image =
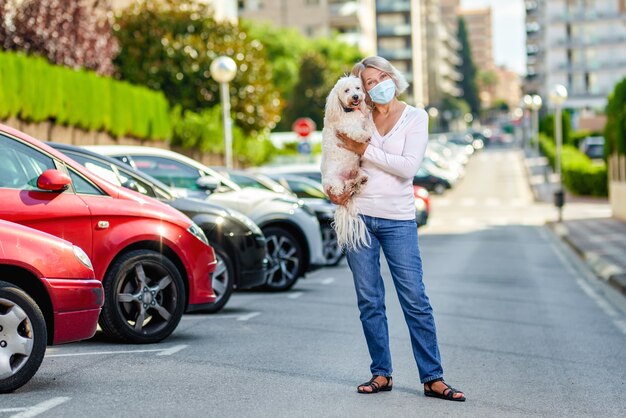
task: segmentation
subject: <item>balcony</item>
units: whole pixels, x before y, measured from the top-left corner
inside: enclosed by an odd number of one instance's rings
[[[618,12],[591,9],[582,11],[559,13],[555,13],[550,16],[549,20],[554,23],[563,23],[590,22],[608,20],[623,21],[623,16]]]
[[[403,12],[410,13],[411,9],[410,1],[406,0],[395,1],[393,0],[378,0],[376,3],[376,9],[377,13],[394,13]]]
[[[410,48],[400,49],[388,49],[378,48],[378,55],[382,56],[388,60],[412,60],[412,51]]]
[[[616,45],[626,43],[626,35],[621,35],[617,34],[615,35],[605,36],[581,37],[579,38],[559,39],[552,41],[552,47],[557,48],[568,48],[572,49],[586,47],[595,47]]]
[[[411,25],[405,24],[404,25],[388,26],[381,27],[377,28],[377,36],[382,37],[392,37],[409,36],[412,34],[412,30]]]

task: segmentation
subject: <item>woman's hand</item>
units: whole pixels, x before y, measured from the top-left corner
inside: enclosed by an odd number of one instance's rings
[[[352,139],[344,133],[337,131],[336,134],[337,137],[340,141],[338,145],[343,148],[353,152],[360,156],[364,154],[368,146],[368,142],[362,143],[364,142],[357,142]]]

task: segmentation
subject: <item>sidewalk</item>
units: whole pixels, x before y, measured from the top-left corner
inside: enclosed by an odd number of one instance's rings
[[[612,217],[598,217],[579,219],[569,219],[565,216],[562,222],[549,222],[548,225],[554,233],[572,248],[590,267],[597,277],[605,281],[626,296],[626,223]],[[554,203],[553,194],[557,187],[558,176],[553,173],[545,157],[537,155],[535,150],[524,149],[526,168],[529,182],[536,201]],[[566,202],[582,202],[586,199],[577,197],[566,195]]]

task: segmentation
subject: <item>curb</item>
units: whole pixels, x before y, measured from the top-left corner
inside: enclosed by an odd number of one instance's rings
[[[549,222],[547,225],[556,235],[579,255],[584,262],[588,265],[597,277],[610,285],[621,293],[626,297],[626,272],[620,267],[608,261],[600,255],[595,252],[582,250],[569,238],[567,227],[561,224]]]

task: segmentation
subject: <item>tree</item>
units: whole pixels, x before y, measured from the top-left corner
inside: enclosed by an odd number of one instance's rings
[[[622,155],[626,154],[626,77],[615,85],[614,89],[609,95],[606,110],[607,120],[604,133],[607,142],[606,151],[606,155],[617,154]]]
[[[291,129],[291,125],[298,117],[310,117],[320,129],[323,125],[325,99],[330,90],[327,87],[327,81],[326,77],[327,71],[326,60],[318,53],[312,52],[305,55],[302,59],[299,72],[298,81],[294,87],[292,98],[288,103],[285,112],[283,123]]]
[[[105,2],[100,0],[0,0],[0,47],[6,50],[15,50],[46,57],[52,63],[77,68],[84,68],[93,70],[100,74],[109,75],[114,72],[113,59],[119,48],[116,40],[113,36]]]
[[[457,37],[461,46],[461,56],[462,62],[459,66],[458,69],[462,76],[459,85],[463,92],[463,99],[469,104],[471,111],[474,116],[478,116],[480,113],[480,100],[476,81],[477,75],[476,68],[473,62],[471,54],[471,48],[469,42],[464,19],[459,17],[458,24],[458,28]]]
[[[146,85],[154,89],[163,91],[172,106],[180,105],[182,109],[197,112],[214,106],[220,102],[219,84],[212,79],[210,72],[210,63],[219,55],[228,55],[236,61],[238,70],[230,86],[232,104],[231,111],[236,123],[247,134],[256,134],[273,128],[278,121],[282,106],[279,93],[272,83],[272,68],[261,42],[248,35],[245,29],[228,22],[218,22],[214,19],[212,10],[204,3],[186,0],[162,0],[158,1],[139,1],[120,13],[116,18],[115,32],[122,48],[115,62],[118,66],[118,77],[131,82]]]
[[[277,131],[290,131],[293,123],[298,117],[309,117],[317,122],[323,120],[323,109],[326,97],[339,77],[349,72],[354,64],[363,57],[357,47],[343,42],[336,36],[311,39],[305,37],[294,29],[279,28],[250,21],[241,22],[248,31],[265,45],[268,57],[273,64],[273,81],[280,92],[282,100],[286,103],[286,108],[281,120],[276,127]],[[303,68],[310,68],[319,74],[305,74]],[[313,82],[308,87],[306,82]]]

